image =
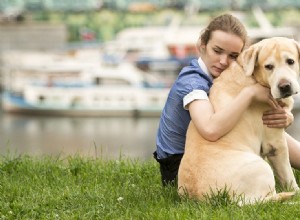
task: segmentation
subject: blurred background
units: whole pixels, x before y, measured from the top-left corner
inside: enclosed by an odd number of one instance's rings
[[[171,86],[182,67],[188,64],[190,60],[198,56],[195,44],[201,31],[213,17],[225,12],[229,12],[238,17],[246,26],[251,44],[266,37],[283,36],[300,40],[300,1],[296,0],[151,0],[145,1],[135,0],[0,0],[0,89],[1,93],[0,126],[0,155],[23,154],[38,156],[45,155],[63,156],[76,155],[115,159],[121,157],[137,158],[144,160],[150,159],[155,148],[155,140],[160,114]],[[295,95],[295,122],[288,129],[289,133],[300,140],[298,129],[300,125],[300,98]]]

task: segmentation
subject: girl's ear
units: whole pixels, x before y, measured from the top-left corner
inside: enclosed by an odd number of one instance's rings
[[[252,45],[248,48],[245,50],[238,56],[237,61],[243,68],[246,75],[248,76],[252,75],[256,64],[259,52],[261,48],[261,44],[259,43],[255,43],[257,44]]]
[[[199,48],[200,52],[199,50],[200,53],[204,53],[206,46],[204,45],[200,45]]]

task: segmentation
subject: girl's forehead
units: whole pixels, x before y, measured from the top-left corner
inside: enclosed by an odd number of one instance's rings
[[[243,40],[238,36],[234,34],[225,32],[223,31],[213,31],[210,39],[208,43],[214,46],[218,47],[231,53],[239,53],[242,51],[244,44]]]

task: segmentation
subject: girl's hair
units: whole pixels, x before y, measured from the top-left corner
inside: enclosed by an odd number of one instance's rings
[[[219,30],[224,32],[233,34],[241,38],[244,44],[243,50],[248,43],[248,41],[247,32],[245,26],[235,17],[229,14],[223,14],[213,19],[203,31],[202,31],[197,43],[197,48],[200,52],[200,46],[203,45],[207,45],[211,37],[212,33],[213,32]]]

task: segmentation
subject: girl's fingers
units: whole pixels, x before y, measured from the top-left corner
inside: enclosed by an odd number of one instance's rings
[[[287,118],[286,113],[282,114],[278,113],[274,113],[272,114],[264,114],[263,117],[264,120],[275,120],[282,119],[286,120]]]

